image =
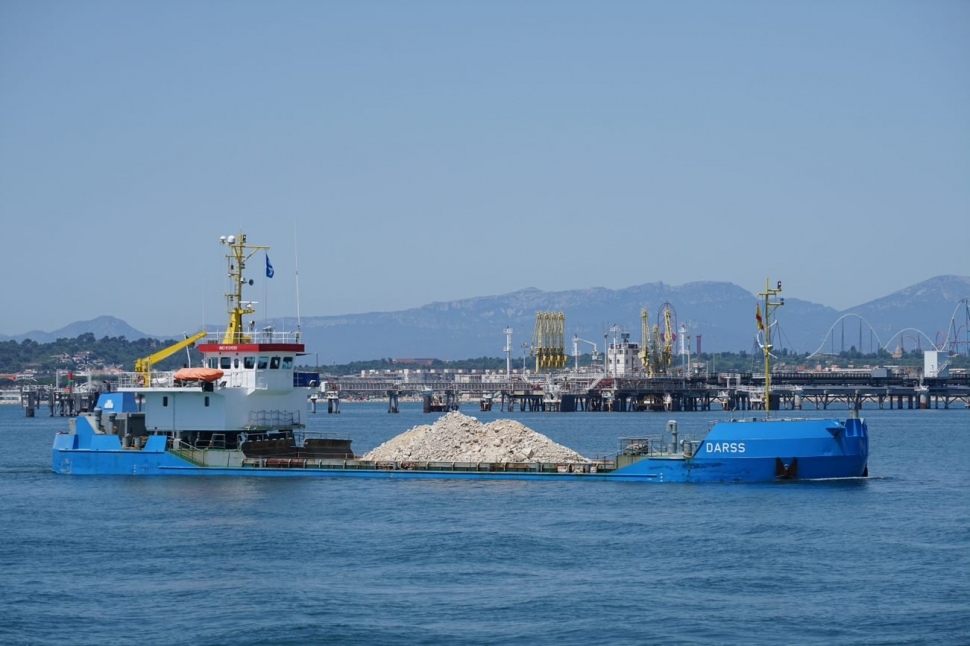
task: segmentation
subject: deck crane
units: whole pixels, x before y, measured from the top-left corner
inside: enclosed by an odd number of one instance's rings
[[[138,374],[139,385],[150,386],[152,367],[155,364],[162,361],[183,349],[194,346],[196,341],[199,341],[207,335],[207,331],[203,331],[191,336],[188,336],[183,340],[167,347],[147,357],[142,358],[135,360],[135,370]]]
[[[580,346],[579,347],[580,342],[589,344],[592,348],[591,353],[591,361],[594,362],[598,361],[598,351],[596,343],[578,337],[578,334],[574,334],[573,343],[573,353],[575,360],[575,367],[578,371],[579,366]]]

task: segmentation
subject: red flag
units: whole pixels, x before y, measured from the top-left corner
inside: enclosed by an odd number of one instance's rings
[[[764,327],[762,316],[760,310],[760,303],[756,307],[756,318],[758,325],[759,329],[763,331]]]

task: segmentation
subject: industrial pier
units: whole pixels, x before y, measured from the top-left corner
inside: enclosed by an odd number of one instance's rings
[[[397,412],[400,397],[422,397],[426,413],[457,409],[459,401],[478,400],[482,412],[498,406],[502,411],[609,412],[658,411],[765,410],[765,391],[771,392],[770,410],[861,408],[865,403],[889,410],[944,408],[959,405],[970,410],[970,373],[949,370],[947,352],[924,351],[924,368],[901,371],[886,367],[860,369],[777,372],[747,373],[710,373],[691,370],[689,355],[689,330],[682,325],[678,337],[673,306],[664,302],[652,330],[645,307],[641,312],[641,343],[632,342],[630,335],[614,325],[612,342],[606,336],[601,356],[595,343],[573,336],[573,352],[577,366],[569,370],[565,350],[565,315],[561,312],[538,312],[531,346],[530,354],[535,360],[534,373],[526,372],[524,356],[522,372],[511,371],[512,328],[505,328],[506,374],[487,373],[442,375],[420,374],[366,375],[325,379],[328,410],[335,412],[340,397],[366,399],[388,397],[388,412]],[[603,356],[598,368],[579,368],[580,344],[592,345],[592,362]],[[770,348],[770,336],[758,308],[756,319],[762,330],[766,347]],[[783,300],[765,299],[765,311],[783,305]],[[782,290],[779,281],[776,288],[766,288],[772,298]],[[684,357],[684,365],[679,369],[674,365],[676,356]]]
[[[755,373],[724,373],[707,377],[608,377],[564,372],[557,375],[488,379],[496,375],[458,375],[464,379],[405,383],[398,377],[343,377],[328,379],[328,407],[332,409],[334,399],[388,399],[390,412],[395,412],[399,400],[404,397],[422,398],[426,413],[457,409],[459,402],[478,402],[481,410],[566,412],[583,411],[611,412],[662,411],[758,410],[764,408],[764,375]],[[870,404],[882,409],[899,410],[962,407],[970,409],[970,374],[956,374],[941,378],[896,375],[884,369],[862,372],[808,372],[772,374],[771,408],[775,410],[850,408]]]
[[[564,371],[558,374],[528,375],[461,374],[435,380],[404,381],[400,375],[326,377],[308,391],[308,402],[313,414],[325,400],[327,413],[340,413],[341,400],[387,400],[389,412],[397,413],[401,399],[420,399],[425,413],[445,412],[476,404],[482,411],[499,410],[510,413],[530,411],[561,412],[716,411],[764,410],[764,374],[755,373],[722,373],[710,376],[674,377],[609,377]],[[891,410],[970,408],[970,373],[952,373],[945,377],[931,378],[880,369],[865,371],[772,373],[771,410],[819,410],[859,408],[865,404]],[[75,389],[33,385],[20,391],[20,402],[29,418],[44,410],[51,416],[73,416],[92,409],[101,390],[112,386],[105,384],[99,387]]]

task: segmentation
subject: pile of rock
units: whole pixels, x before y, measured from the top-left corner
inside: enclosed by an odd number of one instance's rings
[[[576,452],[554,442],[547,437],[514,420],[498,420],[483,424],[474,418],[455,411],[441,417],[433,425],[419,425],[382,444],[362,457],[364,460],[401,462],[408,461],[465,462],[517,462],[584,463],[590,461]]]

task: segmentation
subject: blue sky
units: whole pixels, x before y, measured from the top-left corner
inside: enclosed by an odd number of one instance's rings
[[[549,290],[724,279],[757,293],[768,277],[785,280],[785,295],[846,309],[940,274],[970,275],[970,1],[676,2],[366,2],[151,2],[0,1],[0,215],[6,276],[0,283],[0,334],[46,330],[109,313],[150,334],[175,334],[224,321],[225,270],[218,236],[245,231],[252,243],[269,245],[276,276],[269,284],[253,269],[261,316],[312,316],[391,310],[533,287]]]

